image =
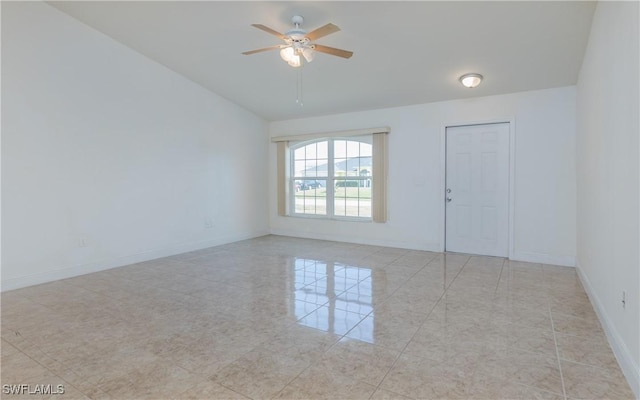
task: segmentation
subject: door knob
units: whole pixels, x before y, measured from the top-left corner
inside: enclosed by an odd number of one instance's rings
[[[451,202],[452,200],[452,198],[448,197],[446,199],[447,202]]]
[[[447,193],[451,193],[451,189],[449,188],[447,188],[446,191]]]

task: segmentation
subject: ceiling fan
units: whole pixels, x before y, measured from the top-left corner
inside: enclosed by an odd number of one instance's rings
[[[341,29],[335,25],[330,23],[323,26],[310,32],[301,28],[304,20],[302,16],[293,16],[292,21],[294,27],[283,34],[261,24],[251,24],[255,27],[284,40],[285,44],[277,45],[250,51],[243,52],[244,56],[271,50],[280,49],[280,54],[283,60],[293,67],[298,67],[302,65],[301,56],[308,62],[312,61],[316,52],[324,53],[348,59],[353,55],[353,52],[312,43],[316,40],[320,38],[336,32]]]

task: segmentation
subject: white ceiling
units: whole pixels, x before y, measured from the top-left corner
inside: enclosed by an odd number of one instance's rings
[[[595,2],[462,2],[334,1],[270,2],[217,1],[183,2],[144,1],[136,2],[69,1],[48,3],[57,8],[222,96],[269,120],[287,119],[557,87],[575,84],[588,38]],[[296,70],[283,62],[276,51],[244,56],[241,52],[282,43],[279,39],[249,25],[258,22],[281,32],[290,28],[292,15],[301,15],[306,19],[303,27],[310,31],[331,21],[343,30],[316,41],[321,44],[353,51],[355,56],[348,60],[320,53],[302,71],[304,107],[296,105]],[[456,79],[465,72],[478,72],[485,76],[484,82],[476,89],[463,88]]]

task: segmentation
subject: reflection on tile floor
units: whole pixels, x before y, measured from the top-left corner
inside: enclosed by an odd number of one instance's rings
[[[524,399],[633,398],[574,269],[508,261],[500,258],[435,253],[273,236],[254,239],[13,291],[2,293],[2,385],[25,385],[29,387],[3,386],[4,398],[183,399],[263,399],[270,398],[374,399],[435,398]],[[6,390],[55,391],[58,384],[64,385],[64,394],[8,395]]]

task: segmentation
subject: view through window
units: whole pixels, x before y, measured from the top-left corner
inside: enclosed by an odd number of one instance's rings
[[[305,142],[291,148],[292,171],[291,186],[293,197],[293,214],[351,218],[371,218],[372,160],[372,135],[343,139],[323,139],[312,142]]]

